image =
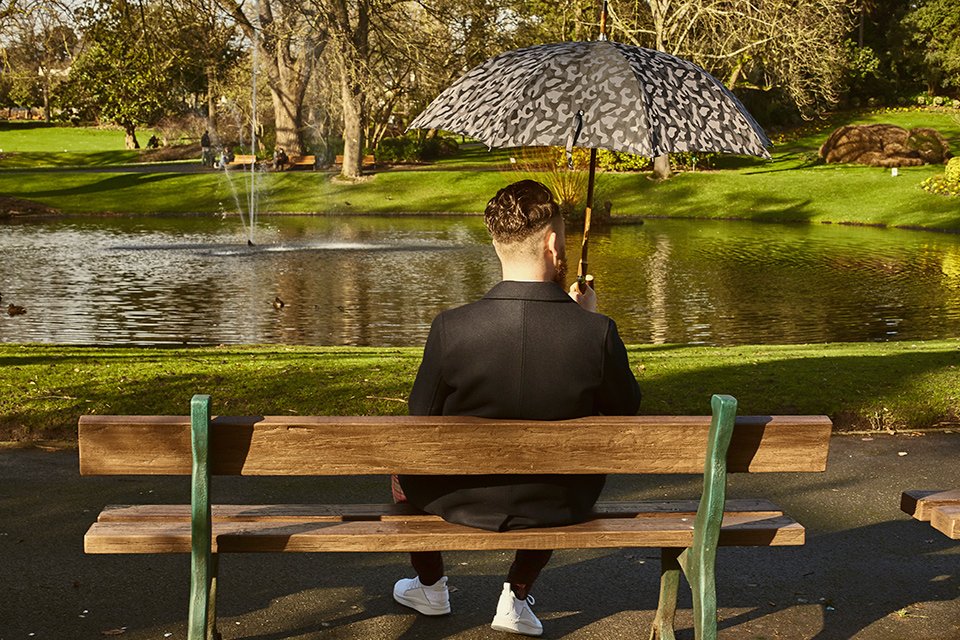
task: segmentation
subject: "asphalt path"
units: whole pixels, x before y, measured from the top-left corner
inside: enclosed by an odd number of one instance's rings
[[[765,639],[960,640],[960,544],[898,511],[901,490],[959,488],[960,434],[939,432],[920,435],[834,436],[827,473],[732,475],[729,484],[729,497],[769,497],[807,527],[807,545],[787,548],[721,548],[718,558],[718,596],[721,639]],[[185,639],[190,559],[184,555],[85,556],[82,536],[104,504],[189,502],[189,479],[164,477],[79,477],[76,451],[0,450],[0,640],[105,638],[144,639]],[[461,552],[447,554],[453,614],[442,618],[424,618],[394,603],[390,595],[394,580],[412,574],[403,554],[259,554],[226,556],[220,565],[220,627],[225,639],[471,639],[511,637],[489,629],[510,554]],[[545,638],[597,639],[646,638],[657,600],[659,567],[657,550],[558,551],[534,590]],[[390,489],[384,477],[351,478],[214,478],[213,495],[220,502],[388,502]],[[608,481],[605,499],[683,498],[698,495],[699,479],[675,476],[613,477]],[[689,595],[681,588],[677,640],[692,639]]]

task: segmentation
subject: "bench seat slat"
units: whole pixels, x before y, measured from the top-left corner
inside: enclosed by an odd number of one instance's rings
[[[901,500],[901,510],[920,521],[931,521],[932,510],[940,506],[960,504],[960,490],[910,490],[902,493]]]
[[[652,518],[600,518],[571,526],[495,533],[435,520],[412,517],[405,520],[328,522],[215,522],[213,526],[213,552],[386,552],[444,550],[507,550],[519,548],[534,549],[645,547],[686,547],[692,544],[694,518],[688,515],[675,514]],[[191,528],[189,522],[140,523],[134,522],[98,522],[93,524],[85,537],[85,552],[90,553],[189,553],[191,546]],[[763,546],[800,545],[804,543],[804,527],[787,516],[758,512],[725,515],[718,544],[725,546]]]
[[[213,522],[231,521],[236,522],[322,522],[360,520],[405,520],[411,517],[441,521],[440,517],[422,513],[411,505],[397,504],[287,504],[253,505],[217,504],[211,506]],[[609,518],[656,517],[681,513],[694,516],[698,506],[697,500],[672,500],[664,501],[598,502],[593,509],[598,516]],[[154,504],[150,505],[112,505],[105,507],[98,517],[98,522],[163,522],[190,521],[191,507],[185,504]],[[782,511],[771,501],[760,499],[733,499],[725,502],[725,513],[765,513],[771,515],[782,515]]]
[[[960,502],[952,504],[934,507],[931,511],[930,523],[932,527],[940,531],[952,539],[960,539]]]

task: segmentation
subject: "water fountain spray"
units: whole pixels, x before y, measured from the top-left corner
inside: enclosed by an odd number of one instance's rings
[[[259,0],[254,0],[255,23],[253,27],[252,51],[251,55],[252,75],[251,106],[252,110],[251,121],[251,148],[250,152],[256,159],[257,133],[257,121],[258,117],[257,106],[258,45],[259,31],[261,27],[259,10],[260,10]],[[250,172],[248,211],[249,215],[248,238],[247,242],[248,246],[253,246],[257,204],[256,181],[256,161],[251,163]]]

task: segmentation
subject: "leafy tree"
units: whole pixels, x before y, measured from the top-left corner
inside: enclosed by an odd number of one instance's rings
[[[902,20],[904,25],[911,30],[913,42],[920,47],[923,55],[924,71],[928,92],[934,94],[942,87],[960,88],[960,0],[924,0]]]
[[[341,176],[352,178],[360,175],[364,147],[375,147],[391,126],[395,110],[401,105],[408,103],[419,87],[430,82],[431,70],[443,67],[446,75],[445,62],[450,60],[446,47],[446,35],[419,4],[405,0],[314,0],[308,4],[314,18],[329,35],[330,42],[324,52],[321,65],[335,71],[326,82],[328,88],[325,94],[337,96],[342,118],[344,146]]]
[[[899,0],[860,0],[856,13],[857,24],[855,38],[851,38],[848,45],[849,60],[846,83],[849,102],[855,104],[871,97],[887,102],[897,97],[915,93],[920,89],[920,82],[922,62],[916,47],[911,44],[911,34],[902,22],[903,18],[910,10],[910,5]]]
[[[46,120],[51,118],[50,104],[52,95],[65,78],[72,58],[72,52],[77,43],[77,37],[69,22],[70,12],[66,6],[54,0],[18,6],[16,11],[11,7],[5,21],[5,47],[0,55],[0,69],[8,101],[26,107],[41,106]]]
[[[175,74],[174,81],[182,94],[192,97],[192,102],[197,105],[206,103],[207,129],[216,131],[216,97],[223,88],[235,66],[239,63],[245,54],[236,25],[228,21],[213,0],[159,0],[161,9],[159,29],[163,35],[157,42],[175,61],[172,69]]]
[[[121,126],[125,132],[127,148],[140,148],[135,134],[137,127],[154,122],[168,112],[179,110],[176,78],[178,54],[157,45],[157,33],[150,29],[151,21],[159,18],[157,7],[143,4],[133,6],[126,0],[100,0],[97,4],[89,5],[81,11],[80,18],[83,25],[83,48],[71,67],[67,95],[68,102],[85,109],[103,119]]]
[[[315,62],[326,42],[326,31],[311,21],[309,13],[302,10],[299,2],[292,0],[258,0],[259,12],[255,14],[242,0],[215,0],[219,7],[228,14],[256,49],[256,57],[266,74],[274,109],[276,143],[293,156],[304,152],[303,131],[304,99]]]

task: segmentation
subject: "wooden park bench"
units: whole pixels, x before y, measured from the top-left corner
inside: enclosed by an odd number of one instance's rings
[[[376,160],[374,155],[365,155],[362,161],[362,167],[368,168],[376,166]],[[343,166],[343,155],[336,155],[334,163],[336,165]]]
[[[316,155],[304,155],[302,156],[290,156],[286,165],[285,169],[291,169],[295,167],[308,167],[312,169],[316,167]]]
[[[255,164],[257,160],[255,155],[251,154],[245,155],[239,154],[235,155],[233,159],[227,163],[229,167],[236,166],[249,166]]]
[[[82,416],[79,423],[80,470],[83,475],[192,474],[192,505],[131,505],[106,507],[85,535],[86,553],[192,553],[189,640],[215,639],[217,572],[220,554],[258,552],[377,552],[647,547],[662,548],[660,600],[651,637],[671,639],[681,569],[692,587],[696,639],[715,639],[717,628],[714,571],[717,546],[772,546],[804,544],[805,528],[767,500],[726,500],[727,472],[800,472],[825,470],[832,424],[825,416],[736,416],[736,400],[729,396],[713,396],[711,417],[660,416],[594,417],[555,422],[493,420],[465,417],[301,417],[267,416],[210,418],[210,397],[199,395],[192,399],[191,416]],[[630,474],[703,474],[703,496],[689,500],[601,502],[590,521],[563,527],[493,532],[452,524],[404,505],[211,504],[211,475],[300,475],[349,476],[393,473],[412,474],[593,473]]]
[[[901,510],[920,521],[929,522],[932,527],[943,533],[951,539],[960,540],[960,490],[911,490],[903,493],[901,497]]]

